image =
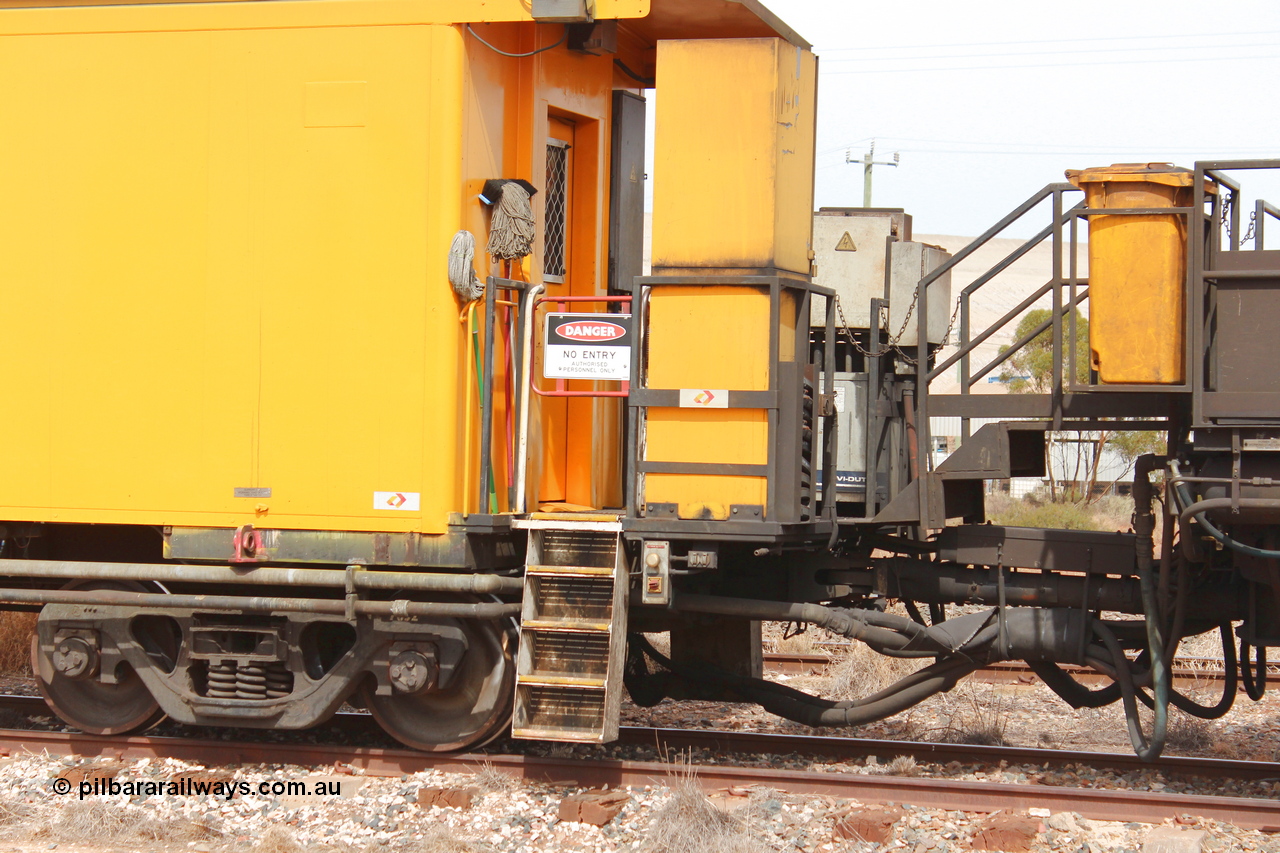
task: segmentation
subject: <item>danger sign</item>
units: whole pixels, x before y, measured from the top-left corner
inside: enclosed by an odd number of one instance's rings
[[[630,326],[631,314],[548,313],[546,317],[543,376],[550,379],[628,380],[630,376],[631,337]]]

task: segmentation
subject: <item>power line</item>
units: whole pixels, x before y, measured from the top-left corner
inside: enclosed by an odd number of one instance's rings
[[[873,50],[911,50],[924,49],[1039,44],[1063,44],[1089,42],[1134,41],[1195,38],[1200,39],[1246,36],[1255,37],[1265,35],[1280,35],[1280,31],[1251,31],[1247,32],[1217,33],[1197,33],[1154,35],[1095,37],[1067,39],[1045,39],[1039,40],[1021,39],[1012,41],[945,43],[869,47],[814,49],[821,53]]]
[[[1019,69],[1073,67],[1077,68],[1093,66],[1201,62],[1226,61],[1237,61],[1259,59],[1280,59],[1280,55],[1272,54],[1263,55],[1216,57],[1182,57],[1173,59],[1115,60],[1092,62],[1027,64],[1015,65],[956,66],[851,70],[843,71],[827,71],[823,68],[823,76],[832,76],[919,72],[993,70],[1014,70]]]
[[[1022,148],[1074,148],[1084,153],[1132,151],[1136,153],[1146,152],[1157,146],[1118,145],[1098,144],[1086,146],[1063,146],[1046,143],[998,141],[986,140],[966,140],[906,137],[894,135],[878,135],[878,139],[899,142],[926,143],[941,145],[1012,145]],[[855,146],[872,138],[866,138],[834,147],[830,151],[832,152]],[[1259,150],[1256,148],[1246,148],[1238,147],[1230,150]],[[1190,153],[1194,153],[1197,149],[1185,149]]]
[[[1083,156],[1113,154],[1130,154],[1137,153],[1152,156],[1158,155],[1179,156],[1201,155],[1207,150],[1219,155],[1230,153],[1272,152],[1274,148],[1259,147],[1246,149],[1228,150],[1207,147],[1203,149],[1171,150],[1154,147],[1145,151],[1135,152],[1114,151],[1105,149],[1090,151],[1043,151],[989,150],[919,149],[903,148],[899,151],[913,153],[934,153],[960,155],[1052,156]]]
[[[1090,149],[1054,150],[978,149],[927,148],[917,149],[901,147],[896,150],[905,153],[934,153],[952,155],[969,155],[1036,156],[1064,156],[1081,157],[1111,155],[1116,156],[1141,156],[1149,158],[1156,156],[1200,156],[1210,152],[1217,156],[1269,153],[1275,149],[1265,146],[1226,149],[1213,146],[1191,149],[1169,149],[1153,146],[1136,149],[1103,147]],[[819,168],[831,168],[844,164],[842,161],[819,164]],[[881,137],[882,142],[892,137]]]
[[[1271,41],[1224,45],[1202,45],[1137,47],[1061,50],[1019,51],[939,55],[922,54],[885,57],[860,57],[827,59],[827,63],[883,62],[936,59],[941,60],[1023,56],[1038,56],[1080,54],[1125,53],[1185,50],[1207,48],[1219,49],[1224,48],[1232,49],[1258,47],[1272,47],[1280,45],[1280,42]]]

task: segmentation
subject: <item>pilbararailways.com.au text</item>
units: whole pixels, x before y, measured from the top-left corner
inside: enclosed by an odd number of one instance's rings
[[[80,799],[93,796],[211,796],[230,800],[238,795],[242,797],[254,794],[265,796],[341,796],[341,782],[337,780],[293,781],[215,781],[184,778],[169,781],[147,780],[133,780],[119,781],[113,778],[85,779],[75,786],[67,779],[59,777],[52,784],[53,793],[61,795],[78,793]]]

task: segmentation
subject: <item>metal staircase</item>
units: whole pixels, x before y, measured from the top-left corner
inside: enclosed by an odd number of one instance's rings
[[[512,737],[547,740],[604,743],[617,739],[625,651],[628,572],[621,540],[621,525],[615,515],[537,514],[516,523],[529,531]]]
[[[975,523],[982,521],[984,480],[1017,477],[1039,477],[1045,474],[1044,435],[1050,425],[1044,422],[1027,421],[993,423],[985,425],[931,472],[927,472],[897,495],[874,519],[879,523],[919,524],[931,528],[943,528],[948,518],[966,518]]]

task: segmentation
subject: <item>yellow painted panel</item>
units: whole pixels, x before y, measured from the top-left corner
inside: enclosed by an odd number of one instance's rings
[[[304,26],[380,26],[410,24],[445,24],[533,20],[527,0],[276,0],[272,2],[236,2],[232,0],[141,0],[126,6],[118,5],[118,0],[0,0],[0,33],[42,34],[62,31],[84,33],[107,32],[282,28]],[[643,18],[649,14],[651,0],[595,0],[597,19]],[[561,24],[545,24],[549,28],[560,28]]]
[[[816,61],[811,53],[778,39],[729,39],[712,41],[679,40],[659,41],[657,62],[659,90],[656,111],[652,263],[655,270],[729,269],[771,271],[776,269],[807,275],[810,269],[814,142],[816,114]]]
[[[779,301],[779,361],[784,362],[794,362],[796,358],[796,327],[798,316],[799,293],[794,289],[783,289],[780,294]]]
[[[304,87],[304,127],[362,127],[366,125],[368,112],[366,80],[353,81],[320,81],[307,83]]]
[[[655,461],[685,461],[753,464],[765,464],[767,460],[767,420],[764,410],[731,409],[704,411],[675,408],[653,408],[647,413],[646,458]],[[645,474],[645,502],[677,503],[679,517],[728,519],[733,504],[765,505],[768,481],[762,477],[657,474]]]
[[[768,389],[769,298],[767,289],[741,286],[664,286],[652,289],[648,311],[649,368],[647,385],[653,388],[718,388],[747,391]]]
[[[704,388],[737,391],[767,390],[769,383],[768,353],[770,326],[768,290],[759,288],[719,286],[665,286],[652,289],[648,311],[649,387],[659,389]],[[646,459],[650,461],[764,464],[767,460],[767,412],[760,409],[713,409],[651,408],[646,421]],[[766,504],[766,481],[763,477],[645,474],[645,502],[677,503],[681,517],[729,518],[731,504]]]
[[[453,27],[320,28],[53,35],[0,39],[0,79],[5,80],[5,133],[0,135],[0,158],[25,168],[6,170],[0,183],[0,253],[6,258],[7,310],[24,318],[0,338],[0,358],[23,374],[24,415],[0,426],[0,518],[225,526],[251,521],[276,527],[440,531],[460,502],[458,436],[461,333],[442,261],[458,221],[461,37]],[[422,508],[415,512],[374,510],[375,491],[419,492]],[[236,487],[271,488],[272,498],[234,498]]]

